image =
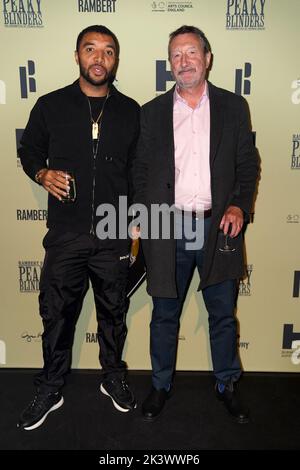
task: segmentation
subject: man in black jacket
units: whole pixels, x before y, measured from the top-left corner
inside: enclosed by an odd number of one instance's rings
[[[128,306],[126,298],[126,286],[128,271],[130,240],[126,235],[100,240],[96,222],[100,204],[109,204],[115,209],[117,220],[121,217],[127,221],[127,214],[118,212],[120,196],[131,197],[131,174],[132,162],[139,130],[139,107],[136,102],[117,91],[112,84],[117,70],[119,57],[119,44],[115,35],[104,26],[95,25],[84,29],[77,38],[75,58],[80,70],[80,79],[70,85],[39,98],[32,111],[21,141],[20,156],[25,173],[48,192],[48,231],[43,242],[46,254],[41,277],[39,303],[44,327],[43,340],[44,368],[35,378],[37,392],[33,400],[20,416],[19,427],[28,430],[36,428],[43,423],[49,412],[57,409],[64,403],[61,392],[65,376],[71,366],[71,354],[76,324],[90,280],[93,288],[98,324],[99,358],[104,373],[100,390],[112,399],[114,406],[120,411],[126,412],[136,407],[135,398],[126,381],[126,364],[121,358],[127,331],[125,320]],[[75,180],[75,188],[71,187],[73,173]]]
[[[258,171],[257,153],[254,147],[246,102],[243,98],[213,85],[205,79],[212,59],[210,44],[202,31],[192,26],[183,26],[169,35],[169,58],[176,85],[169,91],[144,105],[141,114],[141,132],[137,154],[135,176],[135,201],[146,205],[149,210],[155,205],[175,206],[175,232],[173,237],[144,237],[141,223],[141,235],[147,270],[147,289],[153,300],[153,310],[150,328],[150,344],[152,367],[152,390],[143,405],[143,416],[150,421],[156,418],[162,410],[169,395],[175,367],[179,320],[191,276],[196,265],[201,278],[200,286],[209,316],[210,342],[217,397],[224,402],[230,414],[240,423],[248,422],[248,410],[240,403],[234,387],[241,374],[241,366],[237,350],[237,334],[234,313],[237,294],[238,280],[243,275],[244,267],[242,227],[249,217],[251,209]],[[192,226],[194,235],[204,239],[204,245],[190,242],[185,230],[188,225]]]

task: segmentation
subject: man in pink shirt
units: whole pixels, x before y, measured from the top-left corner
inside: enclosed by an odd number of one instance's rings
[[[209,316],[209,330],[213,370],[216,381],[215,391],[218,398],[223,401],[228,411],[238,423],[248,423],[248,410],[241,402],[236,392],[236,383],[241,374],[241,366],[237,350],[236,320],[234,315],[238,289],[238,280],[244,275],[243,238],[243,226],[249,219],[258,172],[258,158],[253,142],[247,105],[243,98],[213,85],[206,80],[211,61],[211,47],[204,33],[194,26],[183,26],[170,34],[168,51],[171,68],[176,84],[171,90],[146,104],[142,107],[141,130],[135,169],[135,202],[144,204],[150,211],[154,204],[166,204],[170,207],[175,206],[170,237],[151,237],[141,235],[147,270],[147,289],[153,300],[150,347],[152,366],[152,390],[143,404],[142,411],[146,420],[151,421],[159,415],[169,397],[175,366],[179,321],[185,297],[193,271],[197,267],[201,279],[200,287]],[[204,244],[193,247],[183,228],[188,219],[195,237],[202,235]]]

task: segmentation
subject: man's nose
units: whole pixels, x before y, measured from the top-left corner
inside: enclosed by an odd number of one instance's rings
[[[96,51],[95,54],[95,62],[99,64],[101,64],[103,61],[104,57],[104,53],[101,51]]]
[[[186,53],[182,53],[181,58],[181,65],[184,66],[187,64],[188,60]]]

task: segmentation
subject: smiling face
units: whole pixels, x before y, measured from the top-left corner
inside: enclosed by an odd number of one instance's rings
[[[200,38],[195,33],[184,33],[174,37],[170,44],[169,51],[169,58],[172,72],[178,86],[183,89],[198,89],[204,86],[207,70],[209,66],[211,58],[211,53],[209,52],[205,53],[203,45]]]
[[[83,91],[92,91],[96,89],[102,89],[105,91],[110,83],[114,80],[118,63],[118,59],[116,56],[116,46],[111,36],[94,32],[89,32],[83,36],[78,48],[78,51],[75,52],[75,58],[80,70],[80,84]]]

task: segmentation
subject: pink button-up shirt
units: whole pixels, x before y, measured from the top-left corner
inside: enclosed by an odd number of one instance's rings
[[[206,81],[204,92],[196,108],[192,109],[180,95],[177,89],[175,89],[174,96],[173,119],[175,151],[175,206],[181,209],[190,210],[205,210],[211,208],[211,195],[210,172],[209,156],[210,136],[210,114],[208,90],[208,86]]]

